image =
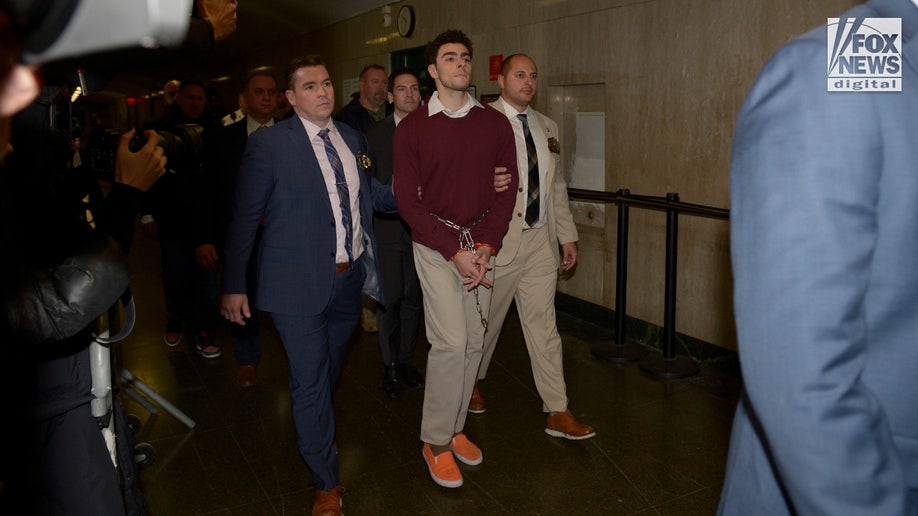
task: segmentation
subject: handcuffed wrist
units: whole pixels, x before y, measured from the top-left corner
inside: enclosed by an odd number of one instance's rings
[[[492,255],[496,254],[494,247],[489,244],[485,243],[478,243],[474,245],[476,250],[482,247],[485,247],[489,249],[491,254]]]

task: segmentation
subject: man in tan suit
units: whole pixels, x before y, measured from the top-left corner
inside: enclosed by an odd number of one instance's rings
[[[549,435],[575,440],[590,438],[596,434],[592,428],[577,421],[569,411],[563,372],[562,343],[557,329],[554,304],[558,269],[569,270],[576,264],[578,235],[569,206],[566,183],[559,168],[560,159],[557,126],[552,120],[531,108],[530,104],[537,92],[538,74],[534,60],[523,54],[513,54],[504,61],[498,81],[502,96],[490,105],[508,117],[515,134],[520,178],[515,209],[500,252],[496,256],[489,322],[478,379],[484,379],[511,301],[515,299],[532,367],[536,387],[543,401],[543,410],[549,414],[545,430]],[[469,407],[470,412],[482,414],[485,410],[484,401],[476,385]],[[563,256],[559,256],[558,247],[559,242]]]

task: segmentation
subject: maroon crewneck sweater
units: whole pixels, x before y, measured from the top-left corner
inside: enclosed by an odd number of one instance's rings
[[[450,118],[442,112],[430,117],[426,106],[410,114],[399,123],[393,138],[393,187],[399,213],[411,228],[413,241],[438,251],[447,261],[460,250],[459,231],[437,220],[435,215],[464,227],[472,226],[471,234],[476,244],[487,244],[494,248],[495,253],[499,250],[515,204],[518,185],[517,157],[513,130],[505,116],[489,106],[475,107],[463,118]],[[499,166],[506,167],[512,178],[509,189],[497,194],[494,188],[494,169]],[[422,199],[418,200],[417,187],[422,187]]]

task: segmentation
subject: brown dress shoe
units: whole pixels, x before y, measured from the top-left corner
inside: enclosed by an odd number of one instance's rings
[[[595,432],[593,428],[577,421],[568,409],[567,411],[550,414],[547,419],[547,424],[545,431],[548,435],[565,438],[571,440],[580,440],[589,438],[595,436]]]
[[[485,412],[485,404],[484,400],[479,391],[476,382],[473,391],[469,404],[468,411],[474,414],[480,414]]]
[[[312,512],[313,516],[342,516],[343,514],[341,509],[342,505],[341,494],[344,489],[339,486],[328,490],[321,490],[317,491],[316,498]]]
[[[256,381],[256,365],[243,365],[238,367],[237,378],[237,382],[240,387],[251,387],[255,385]]]

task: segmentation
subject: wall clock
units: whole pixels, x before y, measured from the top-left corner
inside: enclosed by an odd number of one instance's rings
[[[413,7],[409,5],[405,5],[400,8],[397,19],[397,26],[399,35],[403,37],[408,37],[412,34],[415,27],[415,13]]]

